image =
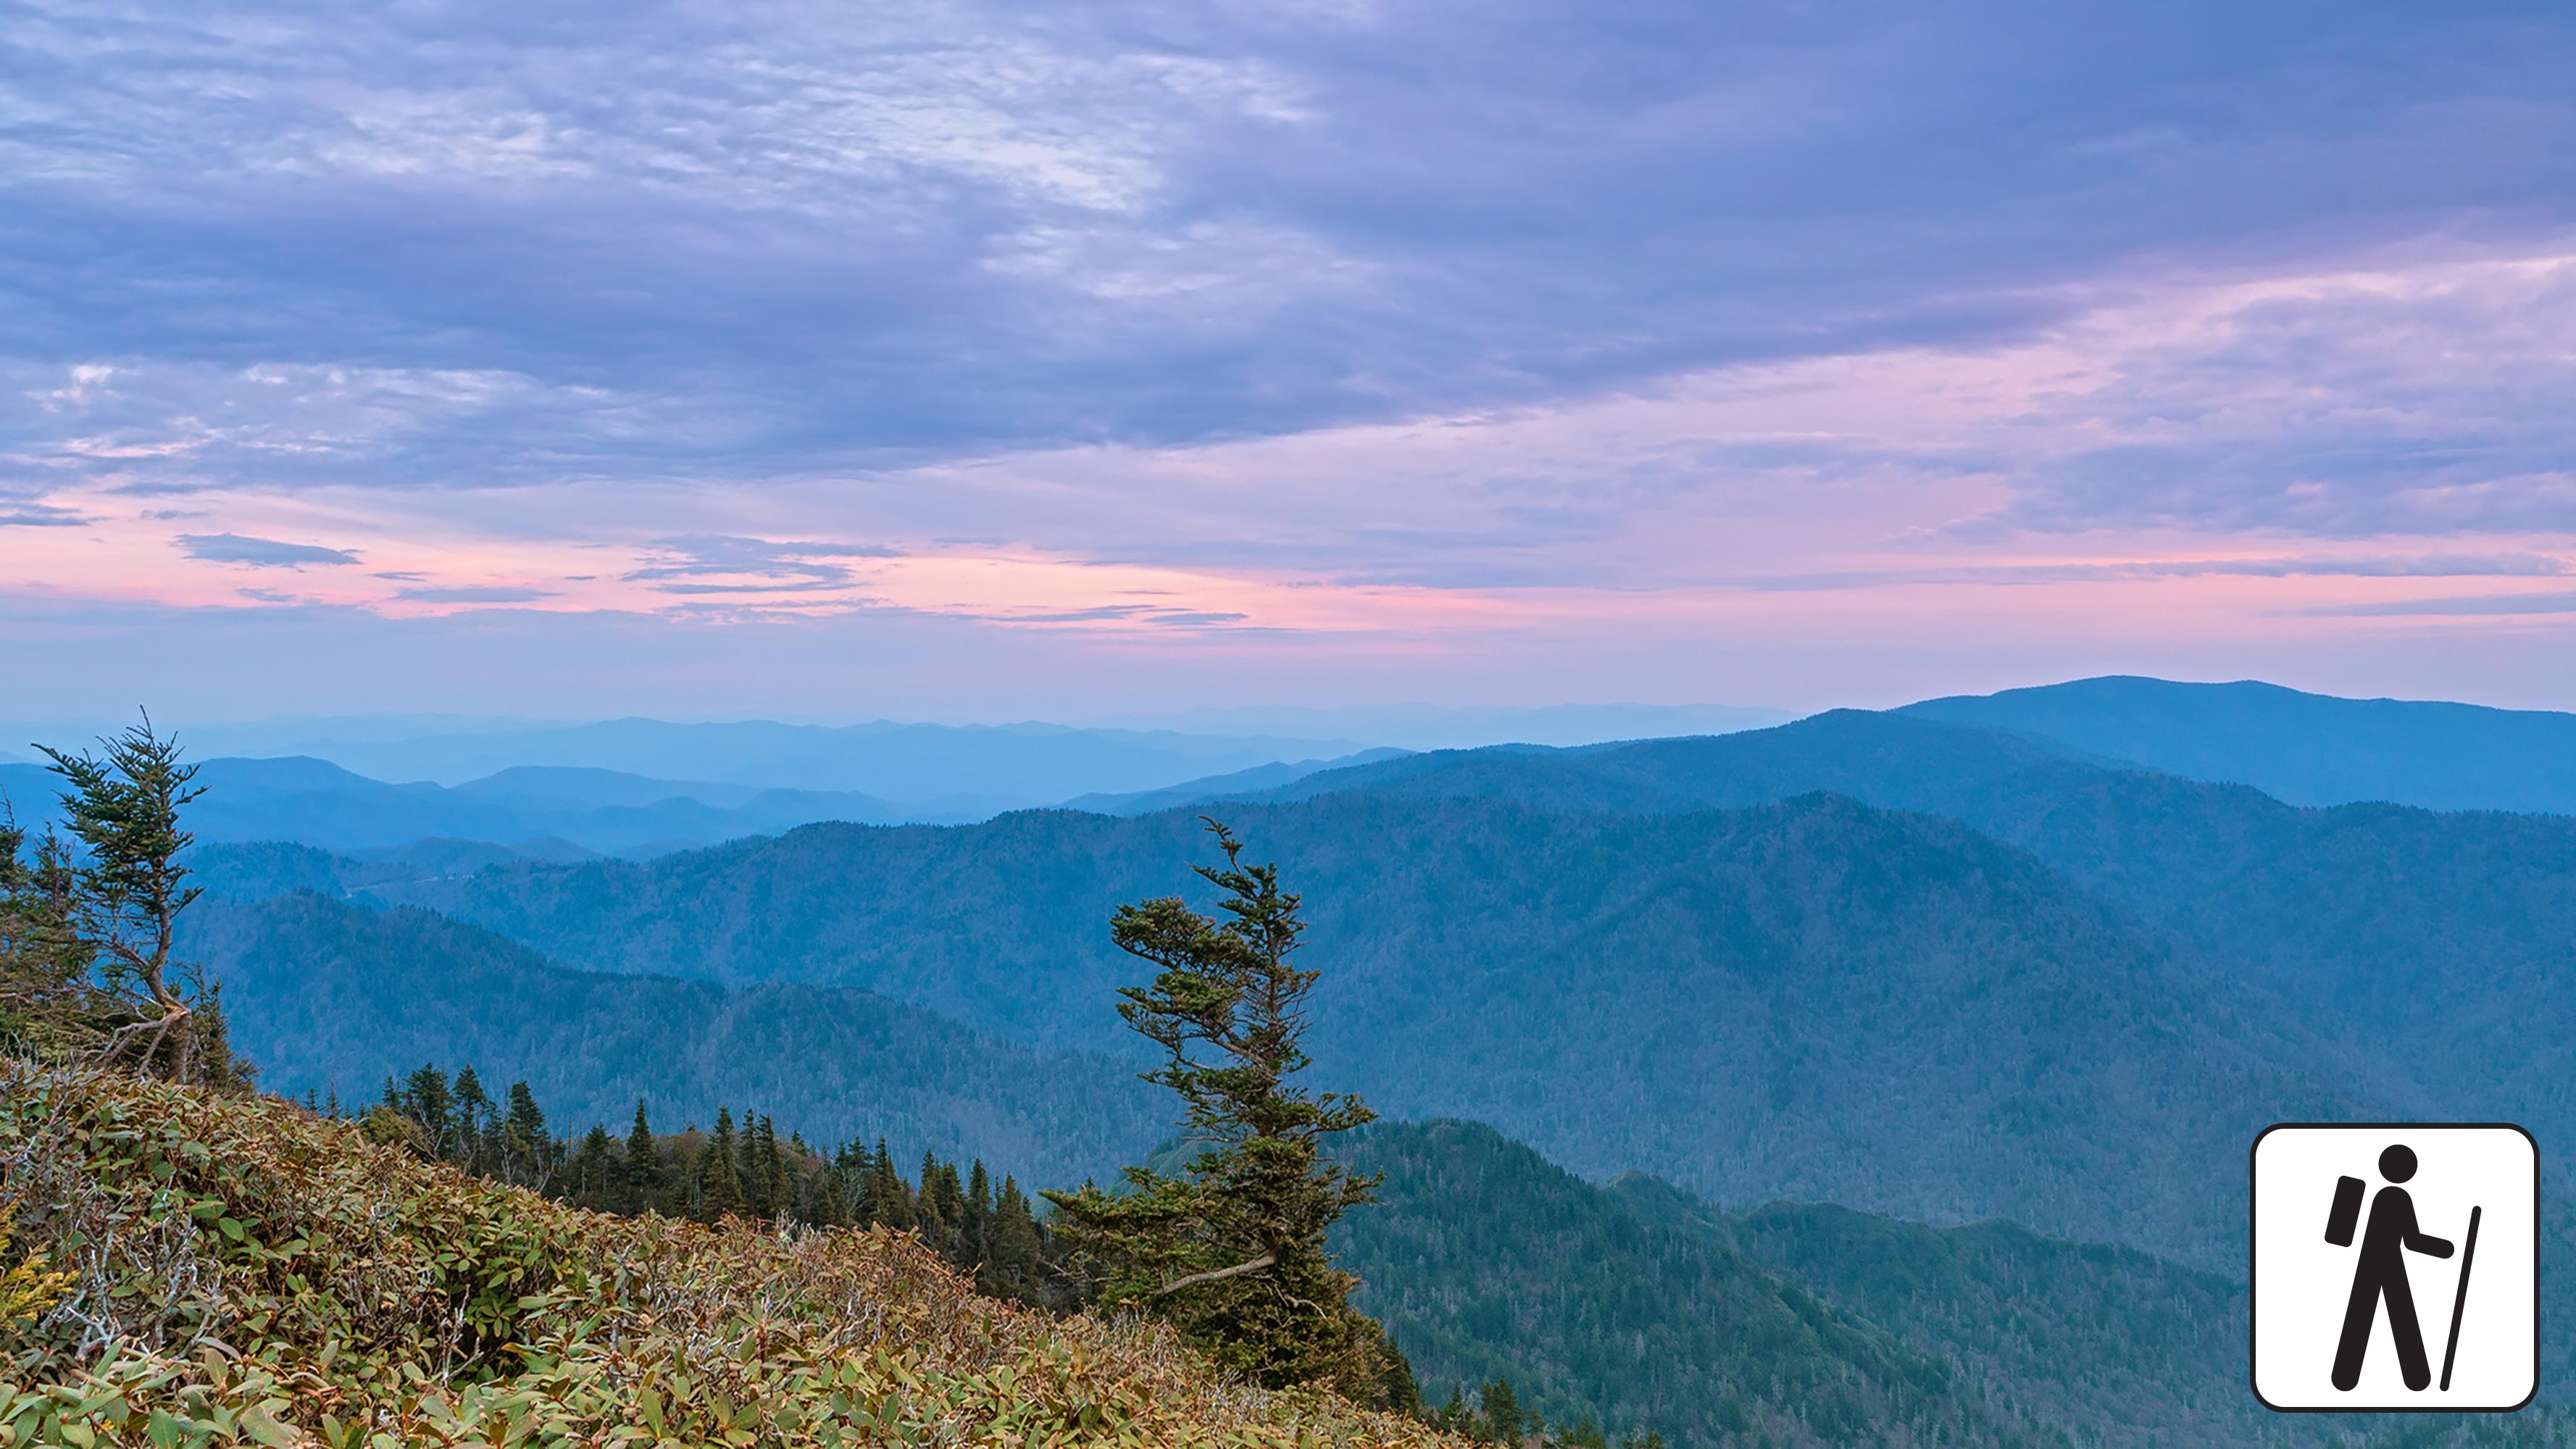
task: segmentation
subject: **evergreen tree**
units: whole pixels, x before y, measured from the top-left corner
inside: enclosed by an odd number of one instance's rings
[[[147,715],[141,724],[100,740],[104,758],[38,746],[66,786],[59,797],[66,828],[81,847],[76,861],[68,852],[38,852],[39,899],[57,882],[70,888],[61,899],[79,941],[80,991],[56,1003],[79,1008],[54,1025],[77,1029],[94,1059],[184,1081],[228,1088],[247,1087],[253,1070],[232,1059],[217,996],[192,967],[174,957],[175,919],[200,895],[180,861],[195,839],[180,823],[181,809],[204,794],[175,739],[156,734]],[[50,947],[39,944],[38,960],[61,961]]]
[[[552,1170],[553,1141],[542,1113],[525,1081],[514,1082],[509,1089],[507,1110],[501,1124],[500,1150],[504,1171],[520,1182],[542,1187]],[[596,1129],[605,1141],[605,1129]]]
[[[915,1228],[923,1242],[944,1257],[950,1256],[953,1218],[951,1203],[941,1189],[941,1166],[933,1153],[925,1152],[914,1198]]]
[[[712,1223],[729,1213],[740,1214],[746,1205],[736,1161],[737,1144],[733,1120],[729,1108],[720,1108],[714,1131],[701,1151],[699,1159],[697,1216]]]
[[[767,1219],[794,1210],[796,1201],[784,1153],[777,1139],[771,1119],[765,1113],[760,1119],[757,1144],[758,1192],[753,1198],[757,1215]]]
[[[98,950],[80,934],[76,894],[78,879],[69,847],[50,830],[22,860],[26,836],[12,815],[0,809],[0,1049],[64,1054],[97,1052],[103,1046],[106,1020],[115,1014],[116,1003],[92,984],[92,969]]]
[[[845,1143],[832,1159],[830,1174],[839,1184],[853,1223],[859,1225],[873,1224],[869,1214],[870,1170],[874,1159],[854,1139]]]
[[[1014,1180],[1007,1175],[992,1213],[987,1255],[978,1276],[979,1287],[991,1296],[1011,1298],[1034,1304],[1044,1301],[1044,1240],[1030,1203]]]
[[[626,1212],[639,1213],[657,1208],[663,1191],[663,1167],[658,1146],[649,1127],[645,1103],[639,1098],[624,1153],[621,1201]]]
[[[496,1163],[486,1147],[490,1136],[487,1127],[495,1106],[470,1065],[457,1072],[453,1089],[453,1124],[443,1139],[449,1157],[477,1172],[489,1172]]]
[[[1453,1385],[1453,1392],[1447,1403],[1431,1417],[1431,1421],[1436,1427],[1449,1431],[1463,1433],[1469,1432],[1472,1426],[1471,1412],[1466,1402],[1462,1386]]]
[[[758,1115],[747,1110],[743,1117],[734,1165],[742,1188],[745,1214],[756,1218],[768,1216],[769,1205],[764,1202],[765,1176],[761,1150],[761,1138]]]
[[[830,1167],[804,1140],[800,1133],[792,1132],[780,1148],[785,1198],[782,1210],[806,1222],[811,1223],[820,1178],[832,1176]]]
[[[433,1064],[425,1064],[414,1072],[399,1093],[389,1090],[389,1099],[425,1133],[431,1155],[441,1160],[457,1159],[457,1099],[445,1074]]]
[[[620,1174],[613,1140],[604,1126],[595,1124],[566,1163],[562,1188],[565,1197],[579,1206],[597,1211],[613,1211],[617,1206]]]
[[[981,1159],[972,1162],[971,1174],[961,1200],[960,1244],[964,1267],[971,1272],[978,1270],[988,1258],[991,1212],[989,1175]]]
[[[1324,1381],[1365,1399],[1381,1379],[1377,1327],[1347,1303],[1356,1281],[1333,1266],[1326,1233],[1346,1209],[1369,1201],[1377,1180],[1354,1175],[1322,1157],[1322,1140],[1375,1118],[1355,1096],[1309,1093],[1291,1081],[1309,1062],[1301,1047],[1305,1003],[1318,974],[1290,964],[1304,928],[1299,897],[1280,889],[1275,865],[1245,866],[1240,843],[1225,826],[1209,821],[1225,864],[1196,871],[1223,892],[1224,924],[1191,912],[1177,896],[1118,908],[1112,930],[1114,943],[1160,968],[1151,986],[1122,990],[1121,1015],[1169,1058],[1145,1079],[1172,1088],[1186,1102],[1185,1130],[1205,1145],[1181,1178],[1131,1166],[1127,1193],[1049,1192],[1064,1220],[1062,1235],[1106,1268],[1105,1298],[1144,1306],[1169,1318],[1221,1365],[1271,1387]]]
[[[838,1171],[828,1170],[818,1174],[812,1202],[806,1213],[806,1221],[819,1228],[834,1228],[848,1226],[853,1222],[851,1209],[842,1185],[842,1177]]]
[[[912,1196],[894,1165],[886,1141],[880,1137],[876,1147],[874,1165],[870,1173],[869,1222],[901,1230],[915,1228],[918,1221]]]
[[[1391,1338],[1382,1335],[1375,1346],[1381,1369],[1376,1392],[1367,1399],[1371,1406],[1393,1414],[1416,1418],[1422,1417],[1424,1410],[1419,1388],[1409,1360]]]
[[[1480,1436],[1500,1444],[1520,1445],[1528,1429],[1516,1395],[1507,1377],[1500,1377],[1486,1385],[1479,1397]]]

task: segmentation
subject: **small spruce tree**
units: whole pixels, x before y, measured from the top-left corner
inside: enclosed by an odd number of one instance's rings
[[[759,1217],[767,1218],[793,1211],[796,1201],[785,1154],[776,1136],[772,1120],[765,1113],[760,1120],[758,1139],[759,1190],[755,1198]]]
[[[1480,1395],[1481,1435],[1493,1442],[1509,1445],[1520,1445],[1526,1431],[1524,1417],[1516,1393],[1507,1377],[1499,1377],[1486,1385]]]
[[[84,983],[108,1009],[88,1014],[96,1059],[183,1081],[230,1089],[248,1086],[253,1069],[231,1057],[217,995],[192,967],[174,956],[176,918],[200,895],[180,861],[195,839],[180,823],[181,809],[204,794],[175,739],[155,733],[148,716],[139,725],[101,740],[103,757],[39,747],[65,785],[59,797],[66,828],[81,848],[77,860],[60,855],[69,918],[83,946]]]
[[[0,800],[0,1050],[75,1055],[99,1050],[104,1044],[105,1021],[119,1004],[92,983],[97,947],[81,936],[77,911],[77,875],[71,851],[59,836],[49,831],[21,858],[28,837]]]
[[[705,1221],[714,1222],[729,1214],[741,1214],[747,1207],[735,1159],[737,1147],[733,1119],[729,1108],[720,1108],[714,1130],[701,1151],[698,1166],[698,1216]]]
[[[640,1213],[653,1209],[660,1203],[663,1190],[663,1171],[659,1150],[648,1121],[645,1103],[639,1097],[632,1126],[627,1139],[622,1166],[622,1201],[625,1212]]]
[[[554,1167],[554,1143],[542,1113],[525,1081],[514,1082],[507,1092],[507,1110],[501,1121],[499,1152],[505,1174],[524,1184],[543,1188]]]
[[[1224,864],[1194,868],[1222,893],[1223,922],[1193,913],[1177,896],[1119,908],[1111,925],[1114,944],[1160,968],[1152,985],[1122,990],[1121,1016],[1167,1055],[1145,1079],[1173,1089],[1187,1105],[1183,1127],[1203,1147],[1179,1178],[1138,1166],[1126,1169],[1127,1192],[1049,1191],[1066,1239],[1105,1272],[1104,1298],[1165,1315],[1219,1364],[1269,1387],[1326,1382],[1361,1400],[1375,1398],[1383,1381],[1379,1328],[1347,1303],[1356,1280],[1333,1265],[1326,1234],[1347,1209],[1370,1201],[1377,1179],[1354,1174],[1322,1154],[1323,1141],[1375,1118],[1355,1095],[1309,1093],[1293,1080],[1310,1061],[1302,1049],[1306,1001],[1319,973],[1291,964],[1304,930],[1301,898],[1281,889],[1275,865],[1245,865],[1240,841],[1223,825],[1209,821]]]

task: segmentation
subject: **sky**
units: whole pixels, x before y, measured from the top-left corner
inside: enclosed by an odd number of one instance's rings
[[[0,667],[22,717],[124,710],[227,720],[274,712],[1076,719],[1249,704],[1711,702],[1806,710],[2123,672],[2576,709],[2576,13],[2564,5],[1316,2],[373,4],[20,0],[0,22]]]

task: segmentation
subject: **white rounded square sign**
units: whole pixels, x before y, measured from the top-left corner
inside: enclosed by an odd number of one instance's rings
[[[2538,1153],[2530,1134],[2511,1124],[2279,1124],[2263,1132],[2252,1149],[2251,1222],[2252,1386],[2264,1405],[2282,1411],[2381,1412],[2507,1411],[2521,1408],[2536,1393],[2538,1373]]]

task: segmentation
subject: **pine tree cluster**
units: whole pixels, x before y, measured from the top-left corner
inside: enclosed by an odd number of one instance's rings
[[[364,1115],[371,1133],[482,1176],[526,1186],[582,1208],[629,1215],[652,1212],[710,1222],[728,1215],[822,1227],[882,1225],[912,1231],[988,1295],[1056,1309],[1075,1305],[1087,1288],[1061,1270],[1061,1251],[1016,1180],[1005,1174],[997,1185],[980,1159],[963,1168],[926,1152],[916,1177],[906,1178],[882,1138],[871,1149],[854,1141],[827,1155],[793,1133],[781,1139],[768,1115],[720,1109],[712,1129],[657,1134],[641,1102],[622,1141],[597,1124],[575,1141],[553,1137],[526,1083],[514,1083],[496,1103],[470,1066],[451,1077],[426,1064],[404,1080],[386,1080],[381,1101]],[[342,1115],[337,1098],[307,1104],[330,1116]]]

